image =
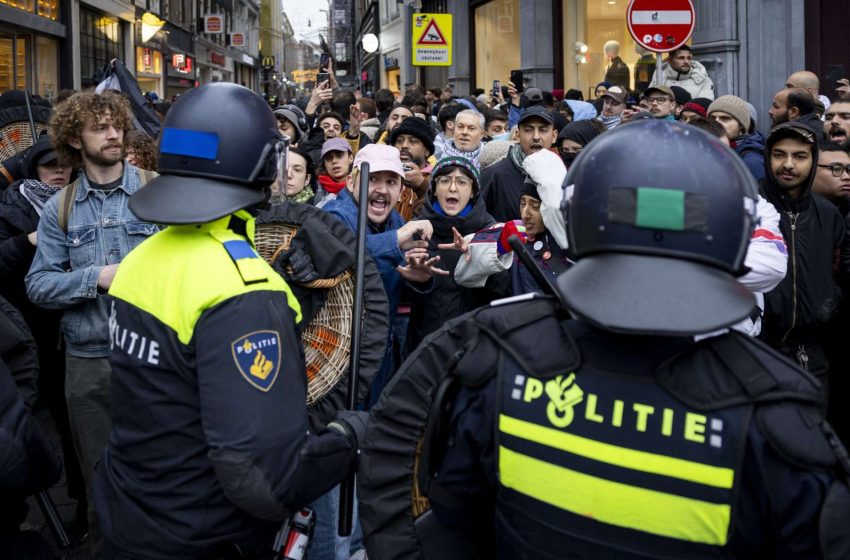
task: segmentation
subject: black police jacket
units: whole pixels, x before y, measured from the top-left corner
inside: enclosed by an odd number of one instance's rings
[[[109,321],[112,376],[112,428],[95,483],[95,501],[105,539],[118,553],[140,559],[208,558],[224,548],[236,546],[243,550],[260,550],[281,520],[335,486],[353,465],[356,451],[348,437],[333,430],[312,434],[307,424],[305,359],[295,328],[301,309],[285,282],[258,256],[245,236],[233,232],[250,230],[250,220],[243,212],[203,225],[170,226],[133,250],[124,260],[112,284]]]
[[[689,339],[615,335],[559,318],[554,303],[535,299],[483,309],[445,325],[414,353],[395,377],[415,377],[441,360],[463,384],[453,402],[434,404],[438,410],[451,410],[446,434],[426,433],[425,450],[433,436],[446,443],[440,459],[427,466],[432,474],[424,490],[437,517],[446,526],[462,530],[485,545],[480,557],[521,558],[822,558],[822,550],[849,546],[841,515],[850,512],[850,494],[837,457],[844,450],[823,423],[817,405],[817,381],[765,346],[736,332],[694,343]],[[391,395],[373,411],[390,405]]]

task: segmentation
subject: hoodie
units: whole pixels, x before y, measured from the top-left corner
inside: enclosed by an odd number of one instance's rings
[[[669,62],[663,64],[663,85],[681,87],[690,93],[692,98],[703,98],[714,99],[715,95],[713,87],[713,82],[709,76],[706,69],[699,61],[692,60],[690,72],[684,73],[679,73],[670,66]],[[650,87],[657,85],[657,76],[654,75]]]
[[[803,190],[799,198],[792,198],[776,181],[768,155],[765,159],[765,177],[760,186],[760,192],[780,212],[780,228],[788,249],[788,270],[784,278],[775,289],[765,294],[765,309],[762,336],[767,342],[778,348],[792,349],[802,345],[817,345],[816,329],[827,322],[836,309],[840,294],[833,272],[835,256],[841,247],[845,236],[845,227],[841,216],[833,204],[812,190],[816,169],[814,164],[804,182]],[[797,120],[776,126],[768,137],[764,153],[769,154],[777,141],[789,137],[803,139],[804,135],[811,138],[813,162],[818,162],[818,147],[813,130]]]
[[[765,177],[765,137],[757,131],[752,134],[743,136],[734,141],[732,148],[742,159],[753,176],[758,181],[762,181]]]

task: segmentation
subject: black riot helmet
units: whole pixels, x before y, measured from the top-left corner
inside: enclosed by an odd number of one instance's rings
[[[620,126],[594,140],[577,158],[564,183],[572,188],[572,199],[565,205],[568,238],[575,265],[559,279],[558,286],[574,315],[602,328],[618,332],[663,335],[692,335],[706,333],[731,325],[747,317],[755,307],[755,298],[734,277],[745,273],[744,260],[756,221],[757,185],[742,161],[733,151],[706,132],[684,124],[659,120],[647,120]]]
[[[245,208],[264,202],[269,197],[269,187],[280,173],[285,173],[287,143],[279,132],[276,119],[271,109],[259,95],[237,84],[218,82],[201,86],[180,97],[166,116],[159,141],[158,168],[160,174],[130,198],[129,207],[142,220],[166,224],[188,224],[208,222]]]

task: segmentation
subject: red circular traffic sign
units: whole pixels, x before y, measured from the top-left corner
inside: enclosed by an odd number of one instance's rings
[[[693,4],[691,0],[631,0],[627,12],[627,21],[630,34],[637,43],[649,50],[655,52],[669,52],[685,44],[693,32],[695,23],[695,13]]]

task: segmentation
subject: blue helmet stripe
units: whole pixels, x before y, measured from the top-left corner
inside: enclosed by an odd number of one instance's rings
[[[211,132],[170,128],[164,128],[160,139],[160,153],[212,160],[216,160],[218,155],[219,137],[217,133]]]

